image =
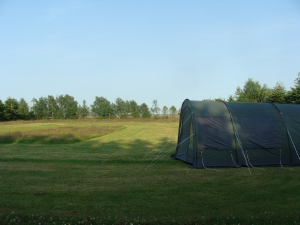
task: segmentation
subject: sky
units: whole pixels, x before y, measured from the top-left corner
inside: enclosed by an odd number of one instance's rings
[[[220,98],[226,99],[235,93],[236,88],[243,85],[250,78],[271,88],[278,82],[282,82],[288,91],[294,85],[294,81],[300,71],[300,0],[208,0],[125,0],[67,0],[33,1],[0,0],[0,98],[3,102],[9,97],[17,99],[24,98],[30,105],[33,98],[71,94],[80,105],[85,100],[89,106],[93,103],[96,96],[103,97],[113,103],[119,97],[125,100],[134,100],[139,104],[145,103],[151,108],[153,100],[157,100],[160,109],[164,106],[180,108],[184,99],[197,100]]]

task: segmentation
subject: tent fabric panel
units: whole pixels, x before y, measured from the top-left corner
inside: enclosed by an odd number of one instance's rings
[[[237,162],[236,158],[232,159],[230,150],[213,150],[209,149],[207,150],[203,150],[201,155],[201,151],[198,151],[197,154],[197,165],[194,165],[198,168],[213,167],[235,167],[233,160],[234,160],[236,164]]]
[[[234,124],[235,124],[237,133],[242,143],[242,148],[245,150],[254,150],[261,151],[264,149],[271,149],[275,148],[282,149],[282,154],[286,155],[290,155],[289,142],[286,130],[280,114],[274,105],[269,103],[245,103],[227,102],[228,110],[231,112]],[[259,123],[260,117],[267,117],[271,118],[261,122],[267,126],[259,130]],[[238,158],[243,161],[245,157],[242,155],[240,150],[237,150]],[[264,159],[258,153],[258,159],[255,161],[261,161],[260,164],[264,165],[267,163],[263,163]],[[254,134],[250,134],[248,126],[250,126],[250,128],[254,126]],[[275,131],[271,131],[271,126],[276,127]],[[248,121],[244,120],[239,118],[249,118]],[[255,120],[259,120],[256,123]],[[269,121],[272,124],[268,124]],[[260,154],[264,154],[263,152]],[[272,164],[274,163],[268,162]]]
[[[294,146],[293,146],[291,142],[290,146],[291,145],[290,147],[293,160],[293,164],[298,165],[300,164],[300,158],[299,160],[300,154],[300,117],[285,117],[285,121],[289,130]],[[295,145],[295,149],[294,147]]]
[[[259,116],[271,116],[278,117],[279,119],[280,116],[278,112],[272,104],[265,103],[261,103],[237,102],[226,102],[228,109],[231,112],[232,116],[244,117],[245,116],[254,116],[252,117]]]
[[[277,149],[275,148],[281,149],[282,147],[280,136],[279,128],[277,123],[277,119],[273,117],[259,116],[261,117],[239,117],[239,125],[240,125],[242,141],[244,149],[261,149],[259,148],[268,149]]]
[[[288,123],[289,130],[293,139],[294,143],[300,154],[300,117],[288,117],[286,118],[285,118],[287,125]]]
[[[193,112],[195,116],[229,116],[228,110],[227,109],[223,102],[218,102],[200,101],[190,101]]]
[[[247,159],[253,167],[254,166],[258,166],[277,165],[279,166],[284,165],[290,165],[290,155],[285,153],[286,152],[281,149],[257,149],[253,150],[248,150],[246,151]]]
[[[178,135],[178,144],[176,150],[175,158],[184,161],[188,163],[192,163],[193,161],[193,152],[190,148],[190,141],[189,141],[191,134],[190,135],[192,120],[192,109],[191,109],[189,100],[185,100],[182,105],[182,109],[180,119]]]
[[[191,164],[193,163],[193,156],[189,155],[188,155],[185,153],[177,153],[175,157],[175,158]]]
[[[299,117],[300,115],[300,104],[273,104],[280,110],[278,111],[282,112],[284,117],[286,116],[291,117]]]
[[[229,149],[233,149],[234,147],[234,142],[233,129],[231,123],[230,118],[226,117],[205,117],[199,116],[197,117],[198,127],[198,134],[199,146],[201,150],[204,149],[216,149],[220,150]]]
[[[192,155],[189,158],[188,154],[192,152],[190,151],[188,151],[189,146],[189,142],[188,138],[190,137],[190,129],[188,125],[190,124],[190,122],[185,124],[184,124],[181,131],[181,136],[179,140],[180,142],[178,143],[176,156],[178,159],[178,157],[182,159],[183,160],[190,158]]]
[[[290,138],[289,140],[290,150],[292,157],[292,164],[295,165],[300,165],[300,161],[298,156],[300,156],[300,105],[298,104],[274,104],[279,110],[281,112],[285,122],[288,130],[291,136],[293,142],[296,148],[296,150],[292,144]]]

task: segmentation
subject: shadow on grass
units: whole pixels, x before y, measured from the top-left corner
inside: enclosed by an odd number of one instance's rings
[[[176,146],[175,141],[168,138],[161,138],[155,143],[145,140],[137,139],[130,141],[121,141],[123,140],[115,141],[111,141],[107,143],[92,143],[90,149],[98,152],[102,155],[104,159],[101,163],[107,162],[118,163],[133,163],[143,161],[148,161],[151,165],[161,160],[166,158],[170,159],[170,156],[175,152]]]
[[[111,164],[128,164],[149,163],[154,164],[163,159],[170,159],[172,154],[174,154],[176,147],[175,141],[168,138],[160,138],[155,142],[147,141],[149,140],[135,139],[130,141],[121,139],[105,142],[99,142],[99,140],[91,140],[84,142],[75,143],[67,145],[64,144],[60,145],[31,145],[23,144],[18,147],[16,151],[11,149],[9,145],[5,147],[8,151],[3,152],[0,158],[0,161],[13,162],[30,162],[69,163],[74,164],[78,163],[83,164],[104,164],[102,165]]]

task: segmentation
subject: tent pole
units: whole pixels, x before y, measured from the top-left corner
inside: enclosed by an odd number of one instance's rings
[[[222,101],[223,103],[226,107],[230,117],[233,129],[233,130],[235,137],[235,141],[236,153],[238,149],[236,144],[237,142],[241,150],[243,149],[243,148],[240,141],[238,136],[237,133],[237,132],[234,121],[233,122],[233,118],[231,112],[230,112],[228,107],[225,101]],[[239,159],[237,154],[237,162],[239,165]],[[244,157],[245,159],[245,156]],[[247,161],[246,162],[247,164]]]
[[[225,101],[222,101],[225,105],[227,109],[230,116],[233,127],[234,133],[237,141],[241,150],[243,156],[245,160],[245,162],[247,166],[250,173],[251,175],[250,167],[249,169],[249,164],[245,155],[245,154],[242,144],[238,135],[236,127],[234,122],[233,119],[231,112],[230,112],[228,107]]]

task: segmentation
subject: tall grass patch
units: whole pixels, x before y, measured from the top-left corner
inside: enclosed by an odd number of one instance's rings
[[[37,143],[41,144],[46,143],[56,144],[71,143],[83,141],[98,137],[124,128],[123,126],[62,126],[54,128],[35,130],[19,131],[15,131],[3,133],[0,133],[0,143]]]

